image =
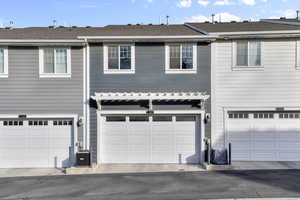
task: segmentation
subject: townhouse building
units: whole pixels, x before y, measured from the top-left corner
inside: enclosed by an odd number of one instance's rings
[[[69,167],[75,165],[75,154],[86,150],[91,153],[92,165],[127,163],[132,164],[149,163],[199,164],[204,162],[205,137],[210,138],[214,149],[225,150],[231,142],[233,160],[258,161],[298,161],[300,156],[300,107],[298,99],[300,90],[298,86],[300,62],[300,22],[296,19],[276,19],[254,22],[206,23],[189,23],[178,25],[111,25],[103,27],[41,27],[0,29],[0,168]]]

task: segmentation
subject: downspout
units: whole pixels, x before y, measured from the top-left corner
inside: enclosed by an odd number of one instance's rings
[[[84,136],[83,138],[84,142],[84,150],[88,150],[90,149],[89,142],[89,103],[89,68],[89,46],[88,41],[85,37],[84,39],[85,47],[85,53],[84,51],[85,56],[84,71],[84,92],[85,90],[84,97],[84,111],[85,119]]]

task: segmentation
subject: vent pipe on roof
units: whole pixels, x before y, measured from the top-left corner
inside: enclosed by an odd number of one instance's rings
[[[55,18],[53,21],[53,27],[56,28],[57,26],[57,20]]]
[[[166,25],[169,25],[169,20],[170,16],[168,14],[166,17]]]
[[[9,24],[9,28],[12,29],[13,29],[14,25],[14,21],[10,21]]]

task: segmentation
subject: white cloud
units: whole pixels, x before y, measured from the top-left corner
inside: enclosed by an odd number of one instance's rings
[[[187,8],[191,7],[192,3],[192,0],[182,0],[177,3],[177,7],[182,8]]]
[[[223,22],[238,21],[242,21],[241,17],[238,16],[227,12],[222,12],[224,13],[220,13],[216,14],[215,19],[217,21],[221,20],[219,21]]]
[[[211,20],[207,17],[202,15],[198,15],[196,16],[192,16],[188,18],[185,19],[186,22],[202,22],[209,21]]]
[[[256,4],[256,0],[242,0],[243,3],[247,5],[252,6]]]
[[[215,2],[214,5],[219,6],[225,6],[230,5],[234,5],[234,2],[233,2],[229,0],[219,0]]]
[[[288,10],[280,10],[275,13],[277,13],[281,15],[281,17],[293,18],[296,17],[296,10],[290,9],[286,9]]]
[[[198,0],[198,4],[205,7],[206,6],[210,3],[209,1],[205,0]]]
[[[224,13],[217,13],[215,16],[215,21],[220,21],[221,19],[221,22],[239,21],[243,20],[241,18],[241,17],[235,15],[227,12],[222,12]],[[209,17],[201,15],[196,15],[198,16],[192,16],[188,18],[185,19],[186,22],[200,22],[211,21],[211,17]]]

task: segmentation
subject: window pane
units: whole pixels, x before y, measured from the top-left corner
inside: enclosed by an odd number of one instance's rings
[[[108,49],[108,69],[119,69],[118,64],[119,66],[118,56],[119,58],[118,47],[119,46],[109,46]]]
[[[249,45],[249,65],[252,66],[257,66],[261,65],[261,43],[259,42],[250,42]]]
[[[248,66],[248,42],[237,42],[237,66]]]
[[[120,69],[131,69],[131,46],[120,46]]]
[[[4,49],[0,49],[0,73],[4,73]]]
[[[196,117],[194,116],[176,116],[176,121],[196,121]]]
[[[136,122],[149,121],[149,117],[147,116],[130,116],[129,119],[129,121],[134,122]]]
[[[67,73],[67,49],[56,49],[56,73]]]
[[[180,45],[171,45],[170,48],[170,69],[180,69]]]
[[[182,69],[192,69],[193,67],[193,46],[191,45],[183,45],[182,48]]]
[[[172,116],[153,116],[153,121],[156,122],[171,122],[172,120]]]
[[[126,117],[124,116],[107,116],[106,118],[106,122],[125,122],[126,121]]]
[[[44,73],[54,73],[54,49],[50,48],[46,48],[48,49],[44,49]]]

